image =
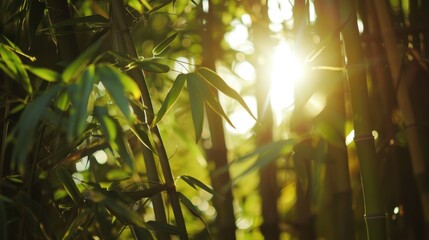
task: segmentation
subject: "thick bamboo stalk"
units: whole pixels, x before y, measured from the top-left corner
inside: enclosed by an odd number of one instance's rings
[[[228,239],[235,240],[236,236],[235,232],[236,230],[231,179],[229,172],[228,170],[218,174],[215,170],[225,168],[228,164],[228,151],[226,146],[224,128],[221,116],[217,114],[210,108],[206,108],[207,117],[210,134],[210,139],[206,140],[211,142],[211,144],[204,144],[204,149],[209,165],[210,177],[212,185],[214,191],[221,194],[224,198],[215,197],[212,201],[217,212],[216,219],[216,227],[218,231],[216,235],[219,239]],[[220,44],[221,36],[217,27],[220,23],[215,14],[218,7],[210,0],[209,1],[209,8],[207,13],[205,13],[206,20],[205,29],[202,34],[203,44],[203,65],[211,69],[216,69],[215,61],[220,57],[217,49],[220,49]],[[216,91],[212,87],[210,91]]]
[[[188,239],[187,231],[179,201],[174,180],[165,147],[164,146],[161,135],[157,125],[151,129],[156,147],[160,163],[165,181],[166,181],[167,191],[178,228],[181,232],[180,239]],[[127,54],[132,57],[137,58],[137,54],[135,48],[130,32],[125,20],[124,7],[121,1],[115,0],[111,0],[111,8],[113,21],[118,21],[113,25],[118,27],[117,31],[118,35],[123,37],[122,41],[124,41]],[[146,115],[144,119],[140,119],[143,124],[147,124],[146,128],[150,129],[148,125],[153,121],[154,112],[150,95],[146,82],[145,76],[141,70],[136,70],[129,73],[134,78],[138,85],[142,94],[142,101],[143,107],[146,107]],[[149,167],[154,168],[153,163],[150,163]],[[167,239],[168,237],[164,236],[162,237]]]
[[[328,140],[328,148],[326,161],[326,178],[332,197],[330,206],[333,217],[331,225],[331,231],[329,239],[354,239],[354,229],[352,205],[352,194],[350,177],[349,172],[347,148],[345,144],[345,81],[343,73],[338,71],[333,71],[321,70],[322,72],[316,76],[323,82],[329,81],[332,86],[327,93],[327,99],[325,108],[318,119],[325,122],[328,128],[338,136],[338,141],[333,142]],[[339,33],[335,32],[340,26],[339,6],[337,1],[327,0],[315,2],[318,17],[317,24],[322,41],[326,41],[324,52],[315,64],[325,66],[329,66],[341,68],[342,62],[340,37]],[[340,225],[344,226],[339,229],[335,227]],[[333,29],[327,33],[326,29]]]
[[[273,115],[271,105],[267,103],[269,96],[269,88],[270,84],[267,83],[267,76],[270,76],[269,68],[270,62],[268,53],[272,51],[270,44],[268,24],[269,22],[266,5],[261,4],[261,12],[254,16],[257,20],[254,24],[253,29],[254,33],[253,36],[256,50],[255,53],[258,59],[263,59],[262,62],[255,64],[256,72],[256,92],[258,120],[261,124],[256,130],[257,132],[256,140],[257,146],[267,144],[273,141]],[[259,176],[260,181],[259,186],[259,192],[261,199],[261,211],[263,222],[260,227],[260,230],[265,239],[270,239],[275,240],[280,238],[279,219],[277,201],[279,194],[277,179],[277,163],[274,161],[259,169]]]
[[[366,226],[368,239],[387,239],[387,221],[386,214],[382,198],[382,190],[379,177],[379,164],[377,161],[374,139],[372,135],[372,129],[370,116],[365,67],[363,59],[362,50],[357,24],[355,2],[350,0],[342,0],[340,7],[343,21],[346,22],[344,27],[341,32],[344,40],[344,46],[347,58],[346,67],[349,85],[355,135],[354,141],[355,141],[357,153],[360,165],[362,186],[363,188]]]

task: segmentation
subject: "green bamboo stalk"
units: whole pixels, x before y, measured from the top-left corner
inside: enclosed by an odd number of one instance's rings
[[[212,186],[214,191],[219,193],[225,198],[223,199],[216,197],[213,200],[214,206],[217,212],[216,220],[216,224],[218,231],[217,237],[220,239],[228,239],[235,240],[236,236],[235,232],[236,230],[231,179],[229,171],[225,171],[217,174],[216,169],[222,169],[228,165],[228,151],[226,146],[224,128],[222,118],[210,108],[206,108],[207,117],[210,134],[210,146],[204,144],[204,148],[209,166],[215,169],[209,169]],[[215,61],[220,57],[216,50],[220,48],[221,35],[217,32],[219,23],[218,19],[215,15],[218,7],[213,1],[209,0],[209,7],[208,11],[205,15],[206,21],[206,25],[205,32],[201,33],[203,41],[203,65],[211,69],[216,69]],[[216,90],[212,87],[211,92]],[[213,94],[219,94],[216,92]]]
[[[328,147],[326,163],[326,177],[330,191],[333,194],[330,206],[332,208],[333,220],[329,239],[354,239],[353,215],[352,206],[352,194],[350,177],[349,172],[347,148],[345,144],[345,80],[342,72],[321,70],[322,71],[317,77],[331,82],[332,88],[327,94],[326,106],[319,119],[326,122],[326,125],[338,136],[339,140],[334,142],[328,141]],[[341,68],[342,62],[340,36],[338,33],[326,32],[326,29],[333,29],[335,32],[340,26],[339,6],[337,1],[329,0],[315,1],[317,15],[318,15],[317,23],[322,41],[326,41],[324,52],[320,57],[316,64]],[[344,226],[338,229],[336,226]]]
[[[387,219],[385,209],[382,198],[382,188],[380,183],[378,165],[375,148],[375,143],[372,134],[372,130],[365,69],[360,38],[357,25],[355,2],[350,0],[340,1],[340,9],[342,14],[342,18],[345,23],[344,27],[341,32],[343,36],[346,55],[347,59],[346,68],[349,85],[355,135],[354,140],[360,165],[362,186],[363,190],[365,213],[365,218],[367,230],[367,236],[370,240],[375,239],[380,240],[387,239]]]
[[[188,238],[186,227],[178,196],[176,190],[176,188],[168,158],[158,126],[156,126],[150,129],[153,134],[153,137],[164,178],[166,183],[167,191],[175,218],[177,226],[181,232],[180,235],[180,239],[187,240]],[[116,0],[112,0],[110,9],[112,12],[113,20],[118,22],[113,24],[118,27],[118,32],[119,36],[123,36],[123,41],[125,42],[126,52],[131,57],[137,58],[137,54],[134,43],[125,20],[124,7],[121,1]],[[154,112],[149,91],[146,82],[145,76],[141,70],[131,71],[130,75],[134,78],[138,85],[142,94],[142,105],[146,108],[145,115],[146,115],[144,119],[139,119],[149,129],[149,125],[152,121],[154,116]],[[154,168],[154,163],[150,163],[150,167]]]

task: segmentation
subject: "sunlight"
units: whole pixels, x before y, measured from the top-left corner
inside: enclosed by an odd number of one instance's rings
[[[228,124],[226,124],[226,126],[227,130],[231,133],[240,135],[248,133],[250,133],[250,131],[256,123],[254,119],[251,117],[247,111],[240,107],[238,107],[237,110],[233,111],[229,116],[230,119],[235,126],[235,128],[234,128]],[[249,96],[243,98],[246,103],[249,107],[253,113],[256,113],[257,104],[256,102],[256,98],[254,97],[249,97]]]
[[[282,117],[284,111],[292,109],[294,102],[294,89],[295,83],[301,79],[304,73],[304,69],[303,65],[299,59],[294,55],[290,47],[286,42],[281,42],[276,48],[272,56],[272,64],[270,80],[271,80],[270,97],[271,104],[277,120]]]

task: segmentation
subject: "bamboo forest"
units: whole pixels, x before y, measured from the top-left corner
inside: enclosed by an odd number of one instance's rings
[[[429,106],[429,32],[429,1],[422,0],[1,0],[0,8],[0,239],[72,239],[113,240],[117,239],[234,240],[382,240],[429,239]]]

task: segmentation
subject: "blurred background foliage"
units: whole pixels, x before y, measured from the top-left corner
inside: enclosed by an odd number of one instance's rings
[[[411,239],[426,239],[429,224],[428,151],[427,71],[429,2],[413,0],[367,1],[335,0],[126,0],[97,1],[93,0],[5,0],[0,3],[1,144],[0,167],[0,239],[322,239]],[[353,84],[355,69],[360,69],[364,76],[359,81],[366,91],[358,92]],[[355,136],[361,118],[370,124]],[[369,147],[361,150],[357,145],[364,140],[369,140]],[[364,188],[372,195],[364,196]],[[182,208],[174,207],[179,200]],[[368,114],[359,115],[365,108]]]

